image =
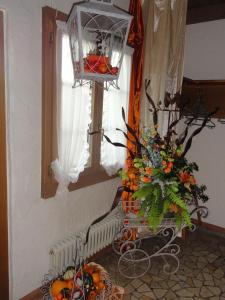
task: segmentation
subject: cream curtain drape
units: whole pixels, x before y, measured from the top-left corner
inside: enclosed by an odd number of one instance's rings
[[[144,79],[150,79],[150,83],[149,94],[155,103],[164,102],[165,91],[173,95],[180,91],[182,86],[183,73],[184,57],[185,28],[186,22],[187,0],[149,0],[144,3],[148,10],[146,29],[145,40],[144,74]],[[151,124],[151,115],[149,112],[149,104],[145,96],[145,92],[143,87],[141,103],[141,127],[149,127]],[[163,134],[167,127],[167,115],[164,113],[159,113],[159,131]]]
[[[56,62],[57,74],[57,127],[58,159],[52,162],[52,168],[56,179],[59,184],[57,192],[59,193],[68,191],[68,186],[70,182],[77,182],[79,175],[84,169],[88,161],[89,156],[88,129],[91,122],[91,94],[88,86],[73,88],[74,80],[72,63],[69,42],[69,37],[67,32],[66,23],[57,21],[57,58]]]
[[[124,55],[119,77],[118,81],[119,89],[111,88],[107,91],[104,91],[103,104],[103,111],[102,126],[105,135],[109,137],[113,142],[119,142],[126,145],[126,139],[122,133],[115,128],[118,128],[127,133],[126,127],[122,118],[122,106],[125,111],[126,119],[127,121],[128,113],[130,85],[131,72],[132,56],[133,48],[127,47]],[[125,159],[126,161],[127,151],[125,148],[115,147],[110,144],[103,138],[101,145],[101,164],[110,176],[115,174],[120,168],[124,167]]]

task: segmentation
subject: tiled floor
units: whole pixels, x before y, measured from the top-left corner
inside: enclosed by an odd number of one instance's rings
[[[134,300],[138,299],[147,300],[155,299],[170,300],[180,299],[183,300],[191,299],[198,300],[202,299],[225,300],[225,237],[216,236],[203,231],[198,231],[191,234],[188,239],[184,242],[180,240],[177,242],[181,245],[180,262],[180,268],[175,275],[164,275],[162,268],[162,259],[152,259],[152,264],[150,270],[142,277],[138,279],[126,279],[119,274],[117,267],[118,256],[112,252],[108,253],[103,257],[99,258],[97,262],[104,266],[112,276],[112,280],[125,288],[125,300]],[[152,243],[148,242],[144,245],[146,250],[152,249]]]

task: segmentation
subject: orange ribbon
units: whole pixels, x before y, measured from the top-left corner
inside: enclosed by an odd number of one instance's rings
[[[132,69],[130,87],[129,112],[128,110],[128,123],[130,127],[134,130],[137,136],[139,136],[140,110],[140,101],[142,81],[143,65],[143,48],[144,32],[144,28],[142,16],[142,11],[141,0],[131,0],[130,3],[129,12],[133,17],[128,38],[128,45],[134,48],[133,58],[132,63]],[[123,192],[122,198],[125,203],[125,207],[126,211],[131,209],[133,200],[131,193]],[[135,154],[136,150],[135,145],[128,141],[128,148],[132,150]],[[129,161],[131,159],[128,155],[127,162],[127,168],[134,168],[133,163]],[[130,185],[137,185],[137,179],[133,178],[135,179],[130,179]],[[132,139],[132,137],[128,134],[129,138]]]

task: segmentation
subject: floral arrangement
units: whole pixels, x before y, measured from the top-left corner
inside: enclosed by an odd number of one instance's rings
[[[123,169],[120,173],[124,186],[128,187],[133,194],[132,197],[141,201],[141,207],[138,213],[141,216],[147,216],[148,224],[155,230],[164,218],[172,214],[179,228],[184,221],[189,226],[191,226],[191,221],[188,209],[188,204],[193,201],[193,198],[201,199],[204,203],[209,198],[205,194],[206,187],[197,185],[193,172],[198,171],[198,167],[196,163],[189,163],[185,157],[183,157],[184,150],[182,145],[168,144],[159,136],[158,132],[149,130],[142,135],[141,142],[145,148],[141,156],[135,156],[129,164],[127,168]]]
[[[132,128],[126,123],[124,110],[121,112],[129,134],[123,133],[131,144],[135,145],[135,152],[125,145],[118,143],[114,143],[105,135],[106,140],[115,146],[127,148],[129,153],[126,167],[120,173],[125,191],[123,197],[127,202],[139,200],[140,204],[140,209],[135,209],[135,205],[123,207],[127,214],[131,212],[146,218],[147,222],[154,232],[166,217],[173,217],[179,229],[184,222],[187,226],[191,226],[191,218],[189,212],[188,205],[191,204],[197,205],[199,199],[205,203],[209,197],[205,194],[206,186],[197,184],[194,174],[198,169],[196,162],[189,162],[185,156],[191,146],[193,137],[200,133],[205,126],[208,119],[215,111],[210,113],[204,118],[200,127],[194,130],[187,140],[189,129],[196,116],[189,120],[183,132],[179,136],[175,131],[175,127],[182,118],[182,110],[179,110],[179,117],[169,123],[166,135],[162,137],[158,131],[158,112],[164,110],[160,107],[157,107],[148,94],[147,89],[150,82],[145,81],[146,95],[152,108],[151,110],[153,117],[153,128],[145,131],[139,138]],[[167,94],[166,102],[168,107],[165,110],[170,113],[174,112],[174,109],[168,109],[169,104],[174,104],[174,98],[171,100]]]

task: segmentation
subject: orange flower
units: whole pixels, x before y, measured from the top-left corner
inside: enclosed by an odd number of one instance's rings
[[[191,177],[189,173],[186,171],[181,171],[179,174],[179,178],[182,183],[186,183],[190,182],[190,177]]]
[[[152,181],[151,178],[145,176],[141,178],[142,181],[146,183],[148,183]]]
[[[162,163],[163,166],[167,166],[165,165],[167,164],[165,160],[163,160]]]
[[[137,185],[133,185],[133,190],[136,191],[138,190],[138,186]]]
[[[131,190],[136,191],[138,188],[138,186],[134,184],[131,184],[130,187]]]
[[[195,185],[196,184],[196,180],[195,177],[186,171],[182,171],[184,172],[180,172],[179,177],[182,183],[187,184]]]
[[[167,168],[172,168],[173,164],[170,160],[167,165]]]
[[[171,205],[170,203],[169,210],[171,212],[177,213],[178,211],[178,206],[177,205],[172,203]]]
[[[194,176],[192,176],[194,175],[190,176],[190,180],[189,180],[191,185],[195,185],[196,184],[196,180]]]
[[[153,170],[151,169],[153,168],[147,167],[145,169],[146,174],[151,175]]]
[[[126,168],[128,168],[128,169],[132,167],[133,165],[133,159],[129,157],[128,157],[126,161]]]
[[[171,172],[171,168],[168,168],[168,167],[164,169],[164,172],[167,174]]]
[[[136,175],[133,173],[131,173],[128,175],[131,180],[136,178]]]

